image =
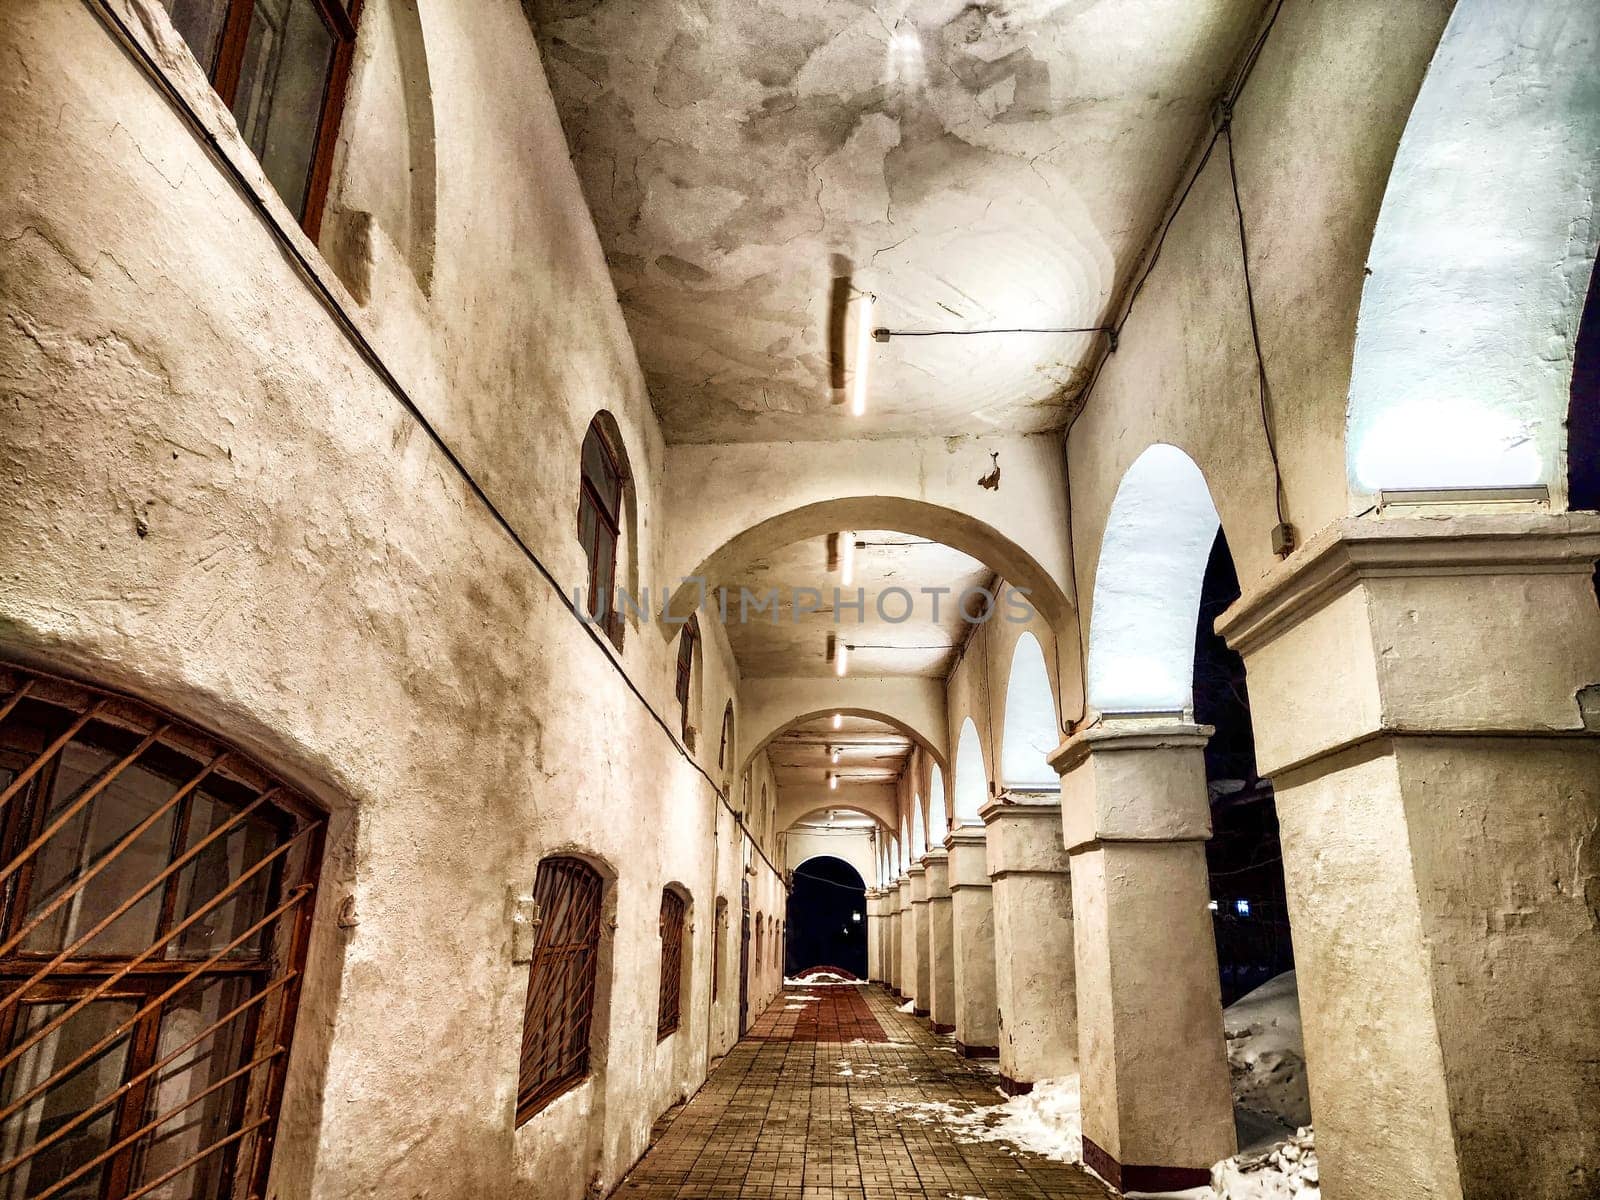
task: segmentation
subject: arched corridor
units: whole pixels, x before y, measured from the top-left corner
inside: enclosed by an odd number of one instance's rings
[[[55,0],[0,7],[0,1200],[997,1200],[1177,1193],[1188,1200],[1597,1200],[1600,1189],[1600,685],[1600,6],[1593,0],[983,0],[954,4],[563,0]]]

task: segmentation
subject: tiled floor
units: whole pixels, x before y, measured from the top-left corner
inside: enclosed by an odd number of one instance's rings
[[[918,1119],[905,1105],[944,1102],[960,1112],[1002,1102],[992,1068],[957,1056],[951,1039],[932,1036],[923,1021],[899,1012],[886,992],[876,987],[788,988],[717,1067],[699,1094],[662,1121],[655,1144],[615,1193],[622,1200],[1100,1200],[1111,1194],[1079,1168],[1016,1151],[1001,1143],[960,1140],[936,1120]]]

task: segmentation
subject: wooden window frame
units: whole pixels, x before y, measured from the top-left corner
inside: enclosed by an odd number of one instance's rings
[[[363,0],[350,0],[348,12],[337,0],[305,0],[313,5],[336,41],[333,60],[329,68],[308,177],[304,212],[299,218],[302,229],[314,242],[318,237],[331,179],[333,159],[341,124]],[[226,10],[214,64],[209,69],[210,84],[231,113],[236,102],[250,26],[256,0],[214,0]]]
[[[519,1128],[556,1099],[582,1083],[589,1075],[593,1017],[599,973],[606,885],[602,874],[583,859],[555,854],[541,860],[535,877],[534,898],[538,913],[520,1050],[516,1124]],[[554,1008],[558,997],[567,1002],[558,1012]]]
[[[132,1002],[137,1008],[95,1044],[125,1047],[117,1085],[48,1136],[28,1143],[5,1166],[8,1174],[88,1118],[89,1129],[110,1113],[109,1144],[74,1170],[78,1178],[99,1166],[97,1194],[105,1200],[139,1195],[219,1156],[218,1195],[264,1195],[309,944],[327,815],[239,752],[166,714],[130,699],[0,663],[0,759],[12,779],[0,792],[4,821],[0,836],[0,949],[0,1061],[18,1060],[53,1027],[100,1000]],[[133,830],[159,829],[154,813],[171,813],[166,859],[144,886],[159,900],[155,942],[142,951],[106,953],[95,945],[100,931],[114,928],[129,899],[58,949],[29,949],[29,935],[54,907],[96,894],[95,878],[142,835],[125,833],[33,912],[30,894],[41,852],[71,826],[66,815],[81,803],[87,821],[99,817],[98,801],[126,770],[134,768],[175,785],[165,800]],[[212,1054],[237,1037],[227,1078],[159,1113],[161,1071],[182,1053],[162,1052],[160,1037],[171,999],[228,982],[247,984],[249,994],[187,1044],[196,1048],[210,1037]],[[216,893],[188,916],[180,916],[178,895],[184,875],[198,881],[203,849],[254,814],[275,836],[263,857],[232,872]],[[144,1158],[174,1116],[225,1086],[232,1088],[220,1138],[151,1181],[142,1180]],[[257,874],[267,882],[258,902],[265,915],[223,952],[181,946],[184,932],[213,908],[227,909],[229,896]],[[111,762],[74,792],[59,816],[51,816],[58,764],[74,744],[112,754]],[[0,1126],[62,1082],[72,1078],[70,1063],[0,1109]],[[190,831],[195,799],[202,796],[231,816],[203,838]],[[27,1006],[66,1002],[70,1007],[29,1034],[21,1031]]]
[[[680,632],[680,641],[676,664],[676,682],[675,691],[681,710],[681,726],[684,739],[689,739],[692,728],[691,716],[693,685],[694,652],[700,640],[697,618],[692,614]]]
[[[727,765],[727,757],[732,739],[734,716],[733,704],[730,699],[725,706],[723,717],[718,758],[718,769],[725,769]]]
[[[584,456],[580,448],[580,484],[576,525],[581,545],[584,519],[586,512],[611,535],[610,574],[613,594],[608,600],[601,626],[615,647],[621,651],[624,637],[624,624],[619,605],[615,601],[618,561],[622,545],[623,515],[625,511],[630,478],[623,466],[621,456],[597,418],[585,433],[584,446],[593,436],[615,483],[617,495],[616,511],[612,511],[590,477]],[[600,588],[601,562],[596,547],[584,546],[588,569],[587,588],[588,612],[595,613]]]
[[[681,1023],[683,956],[686,934],[688,904],[685,897],[672,888],[663,889],[658,927],[661,943],[660,976],[658,994],[657,1041],[661,1041],[678,1030]]]

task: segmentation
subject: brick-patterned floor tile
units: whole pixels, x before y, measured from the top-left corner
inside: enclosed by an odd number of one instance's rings
[[[789,987],[754,1024],[750,1032],[716,1067],[701,1092],[658,1122],[656,1142],[615,1193],[622,1200],[1105,1200],[1111,1193],[1080,1168],[1014,1150],[1002,1143],[961,1140],[939,1122],[906,1116],[905,1103],[946,1102],[962,1111],[1003,1102],[991,1067],[959,1057],[950,1039],[932,1035],[923,1021],[898,1011],[886,993],[877,987]]]

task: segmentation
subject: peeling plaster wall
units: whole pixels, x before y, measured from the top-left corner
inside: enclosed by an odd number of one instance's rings
[[[1265,362],[1271,385],[1271,414],[1287,497],[1286,514],[1303,541],[1348,510],[1343,432],[1364,260],[1403,128],[1451,7],[1447,0],[1397,6],[1370,0],[1285,5],[1236,112],[1233,131]],[[1118,485],[1131,463],[1152,443],[1166,441],[1187,452],[1205,476],[1245,583],[1272,566],[1273,473],[1262,425],[1225,143],[1220,143],[1169,232],[1159,260],[1068,441],[1077,596],[1091,598],[1106,520]]]
[[[579,1197],[594,1177],[609,1187],[643,1150],[654,1116],[698,1084],[706,1067],[713,892],[739,897],[733,818],[637,696],[317,300],[244,196],[256,193],[399,380],[522,538],[562,580],[582,577],[573,519],[579,440],[598,407],[617,417],[638,491],[641,557],[653,560],[662,445],[541,77],[532,35],[514,3],[421,7],[438,140],[438,241],[426,292],[408,212],[369,160],[344,172],[332,208],[370,213],[384,236],[363,244],[330,225],[324,237],[341,278],[371,274],[365,308],[290,224],[158,8],[128,0],[127,17],[246,180],[242,194],[84,4],[12,4],[0,16],[0,176],[7,190],[0,216],[0,463],[0,653],[150,698],[257,755],[325,803],[335,814],[271,1187],[279,1196]],[[515,1131],[513,1109],[527,968],[509,959],[511,896],[528,892],[540,857],[582,852],[612,877],[591,1079]],[[670,882],[692,895],[692,979],[681,1030],[658,1045],[655,1036],[660,892]],[[375,47],[354,84],[346,154],[385,142],[374,129],[404,90]],[[620,667],[673,729],[673,650],[649,630],[629,629]],[[723,637],[707,631],[696,724],[714,729],[737,678]],[[758,854],[749,875],[759,910],[781,913],[782,882]],[[331,915],[351,895],[360,925],[339,932]],[[753,988],[757,1004],[778,986],[770,967]],[[715,776],[715,734],[694,755]],[[499,77],[523,81],[514,95],[481,84]],[[738,987],[722,987],[723,1017]]]

